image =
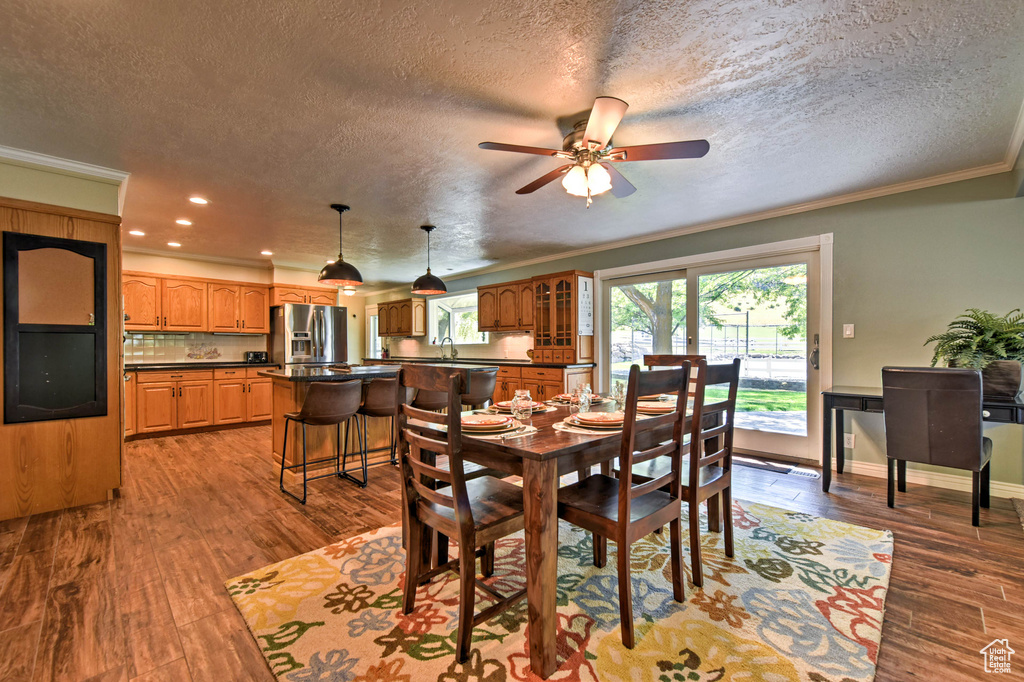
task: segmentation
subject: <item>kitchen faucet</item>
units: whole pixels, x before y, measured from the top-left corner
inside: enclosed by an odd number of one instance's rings
[[[446,341],[450,342],[451,346],[451,360],[455,360],[458,356],[458,352],[455,348],[453,339],[448,335],[441,340],[440,345],[442,360],[450,359],[445,355],[444,345]]]

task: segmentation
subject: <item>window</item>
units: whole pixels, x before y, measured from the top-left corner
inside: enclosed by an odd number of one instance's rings
[[[431,340],[438,342],[450,336],[456,345],[479,344],[488,344],[488,333],[478,331],[477,296],[476,291],[472,293],[448,296],[428,300],[428,315]]]

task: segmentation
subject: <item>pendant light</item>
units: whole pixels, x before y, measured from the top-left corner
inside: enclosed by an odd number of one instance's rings
[[[342,253],[342,216],[344,212],[350,210],[350,206],[339,204],[331,204],[330,207],[339,212],[339,254],[336,261],[327,265],[320,271],[318,280],[325,284],[339,286],[357,286],[363,284],[363,279],[356,267],[344,261]]]
[[[434,295],[447,293],[447,288],[443,281],[431,273],[430,266],[430,232],[437,228],[433,225],[425,225],[420,228],[427,233],[427,270],[425,274],[416,279],[412,286],[412,293],[422,295]]]

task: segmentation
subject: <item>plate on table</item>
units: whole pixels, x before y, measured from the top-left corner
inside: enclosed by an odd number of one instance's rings
[[[487,437],[504,434],[517,431],[524,426],[519,420],[511,419],[507,424],[496,428],[469,428],[463,427],[463,434],[470,437],[474,436],[483,437]]]
[[[575,402],[575,396],[571,394],[558,394],[552,398],[552,401],[562,403],[571,403]],[[606,399],[599,395],[595,394],[591,396],[591,404],[598,404],[604,402]]]
[[[582,412],[571,416],[580,423],[601,426],[612,426],[621,427],[624,421],[624,413],[620,412]]]
[[[465,415],[461,418],[462,430],[468,432],[492,432],[499,431],[510,428],[515,421],[512,417],[504,415],[470,414],[472,415]]]
[[[655,394],[653,395],[649,395],[641,396],[637,399],[640,401],[665,401],[670,400],[671,396],[667,394]]]
[[[638,401],[637,406],[637,412],[644,414],[667,414],[673,412],[676,407],[675,403],[656,401]]]
[[[568,425],[595,431],[620,431],[623,427],[622,421],[616,424],[612,423],[600,424],[578,422],[577,415],[571,415],[563,420],[564,423]]]
[[[500,401],[494,404],[495,409],[501,412],[511,412],[512,406],[512,401]],[[542,410],[546,408],[545,404],[535,401],[531,401],[531,410]]]

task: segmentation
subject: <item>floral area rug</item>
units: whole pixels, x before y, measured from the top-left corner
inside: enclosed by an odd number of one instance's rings
[[[893,548],[891,533],[756,504],[739,502],[734,505],[735,558],[724,557],[722,533],[703,533],[705,581],[702,589],[688,583],[685,605],[673,601],[667,531],[634,542],[631,555],[637,645],[632,651],[621,646],[614,543],[609,543],[607,567],[594,568],[590,534],[560,522],[557,595],[559,668],[552,680],[686,682],[741,680],[836,682],[873,680]],[[404,557],[399,526],[389,526],[277,563],[225,583],[276,677],[294,682],[428,682],[538,680],[529,670],[525,602],[474,629],[473,650],[467,664],[456,664],[454,651],[458,590],[457,576],[445,573],[419,589],[415,611],[401,614]],[[503,594],[514,592],[525,584],[524,540],[521,533],[498,542],[493,587]],[[684,565],[689,577],[689,556],[684,544]],[[490,603],[479,596],[477,611]]]

